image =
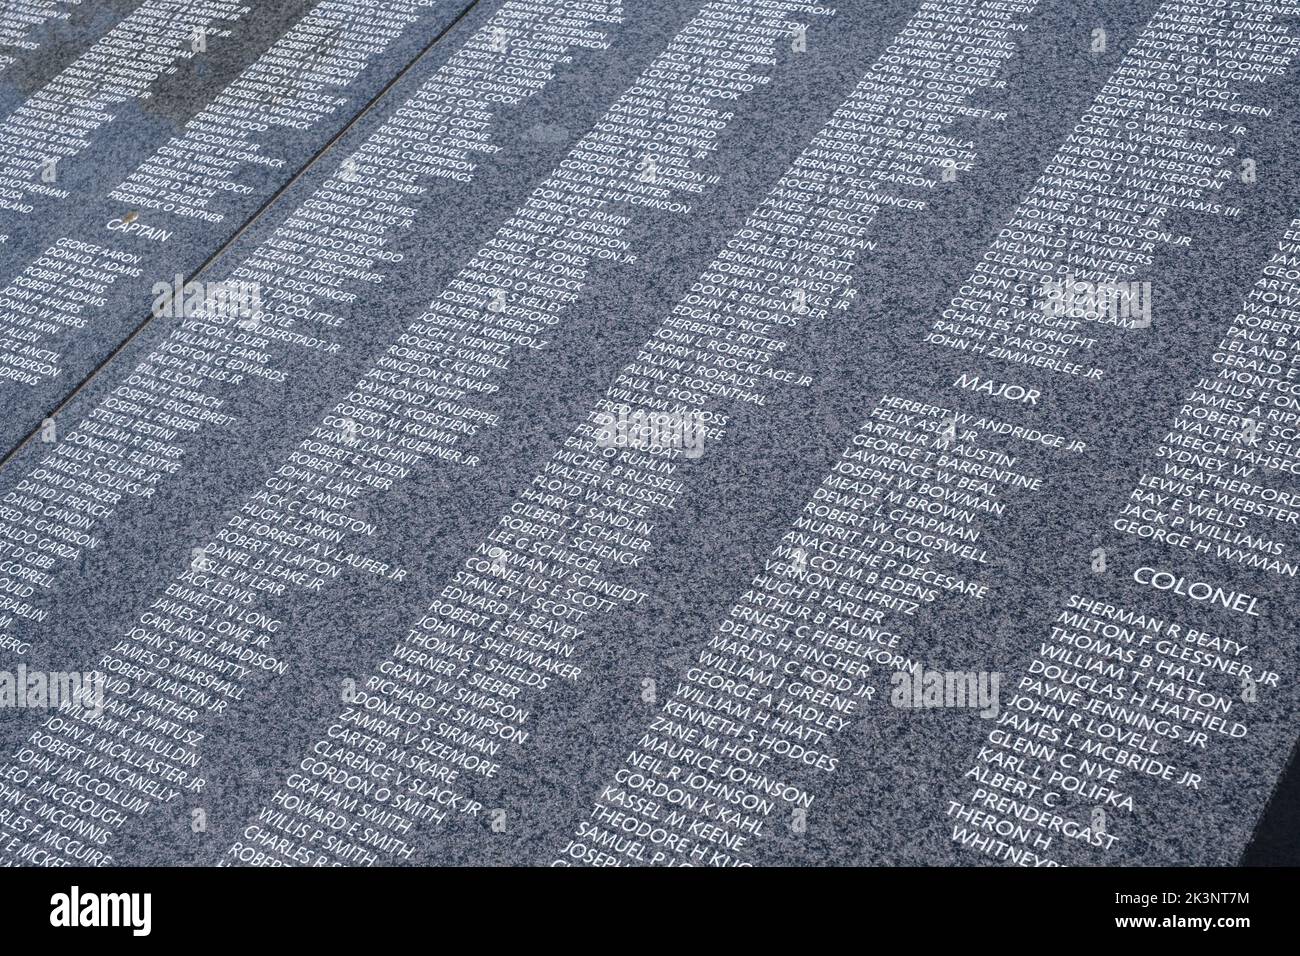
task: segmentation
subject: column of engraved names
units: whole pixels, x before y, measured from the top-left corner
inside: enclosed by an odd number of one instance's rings
[[[197,37],[216,39],[229,33],[220,23],[235,23],[253,9],[234,0],[203,0],[197,3],[180,0],[147,0],[93,46],[0,123],[0,209],[30,215],[40,197],[66,199],[69,193],[43,175],[51,166],[70,163],[90,147],[95,131],[115,118],[114,108],[125,102],[148,97],[150,87],[179,60],[194,54]]]
[[[1002,496],[1037,492],[1041,479],[1027,472],[1020,453],[1041,446],[1075,454],[1081,450],[1061,436],[1033,432],[1006,422],[896,396],[884,397],[715,633],[596,800],[593,809],[560,854],[559,863],[746,866],[752,845],[773,825],[800,825],[812,808],[816,788],[798,780],[839,769],[832,737],[864,717],[878,691],[878,670],[911,669],[918,661],[905,635],[911,619],[938,597],[982,601],[988,587],[978,579],[989,560],[982,525],[1006,509]]]
[[[1031,310],[1028,294],[1044,279],[1105,281],[1149,269],[1157,242],[1191,243],[1161,230],[1162,220],[1177,210],[1234,216],[1240,211],[1213,196],[1227,183],[1253,173],[1253,161],[1241,151],[1246,119],[1271,119],[1272,107],[1245,101],[1235,83],[1260,83],[1287,71],[1298,39],[1275,20],[1300,11],[1287,4],[1235,4],[1218,20],[1201,5],[1164,6],[1057,158],[964,291],[973,296],[943,318],[960,317],[964,328],[938,322],[930,339],[989,356],[1100,378],[1100,368],[1081,372],[1069,350],[1095,345],[1083,322],[1138,324],[1112,311]],[[1023,713],[1005,716],[967,772],[973,791],[947,805],[954,842],[1010,863],[1037,864],[1086,859],[1098,849],[1110,860],[1138,851],[1125,843],[1144,810],[1144,794],[1167,783],[1196,791],[1200,774],[1179,767],[1179,757],[1222,737],[1246,737],[1240,681],[1260,689],[1278,680],[1270,663],[1242,659],[1247,645],[1238,635],[1212,633],[1108,597],[1074,594],[1023,673],[1015,701]],[[1285,474],[1289,455],[1283,424],[1266,448],[1266,414],[1281,424],[1287,412],[1255,407],[1286,379],[1285,366],[1266,360],[1268,333],[1287,292],[1281,280],[1292,252],[1284,243],[1215,356],[1219,375],[1203,377],[1156,452],[1159,470],[1144,474],[1111,526],[1149,544],[1290,576],[1295,566],[1266,524],[1295,520],[1288,492],[1255,472]],[[1198,580],[1192,589],[1251,608],[1252,595]],[[1167,582],[1187,591],[1186,579],[1160,568],[1138,568],[1144,584]],[[1037,323],[1037,359],[1027,359],[1026,338],[1007,339],[1010,322],[1015,336]],[[1148,303],[1145,321],[1160,320],[1160,302]],[[971,316],[982,311],[985,331],[972,333]],[[1227,132],[1227,149],[1207,145]],[[1103,241],[1123,251],[1103,255]],[[1081,216],[1083,229],[1067,226]]]
[[[174,233],[156,214],[140,219],[140,210],[153,210],[220,224],[227,214],[213,207],[219,199],[253,197],[261,187],[241,173],[254,167],[282,170],[293,157],[277,153],[275,135],[281,130],[311,131],[347,104],[346,88],[431,4],[433,0],[402,0],[359,6],[355,0],[328,0],[321,2],[187,124],[185,135],[172,138],[109,195],[132,206],[132,211],[108,220],[105,231],[117,249],[104,254],[113,258],[136,258],[132,249],[142,240],[169,243]],[[60,349],[77,348],[69,330],[84,328],[87,322],[49,321],[31,307],[18,307],[8,298],[0,306],[0,376],[18,385],[37,385],[62,373]],[[53,242],[34,262],[59,256],[70,243],[86,249],[74,235]],[[401,155],[410,161],[422,157],[424,152],[410,148]],[[424,137],[420,123],[413,123],[410,135]],[[269,141],[273,151],[265,153],[266,143],[252,139],[257,134]]]
[[[671,197],[677,190],[696,191],[717,178],[695,175],[683,163],[688,155],[700,156],[734,112],[719,110],[714,101],[730,104],[763,78],[752,73],[755,67],[775,63],[775,47],[790,38],[792,14],[827,12],[805,3],[772,3],[747,8],[743,17],[734,5],[709,4],[572,154],[514,222],[451,287],[419,330],[423,337],[403,337],[401,343],[428,349],[438,341],[431,336],[465,328],[476,331],[493,318],[494,290],[501,290],[501,316],[514,315],[515,292],[506,297],[503,290],[527,288],[532,295],[557,272],[546,266],[551,242],[572,247],[573,223],[583,223],[591,232],[575,234],[592,245],[584,259],[593,259],[627,247],[618,237],[630,219],[604,209],[614,200],[682,212],[688,208]],[[256,845],[236,848],[235,857],[243,862],[318,861],[328,855],[341,861],[372,862],[379,851],[408,856],[411,849],[402,840],[376,833],[365,847],[335,838],[318,851],[295,841],[303,836],[300,823],[281,810],[262,814]],[[474,812],[475,802],[436,788],[440,782],[462,772],[494,776],[498,765],[481,753],[458,751],[440,741],[425,741],[426,756],[415,761],[420,774],[404,776],[416,798],[400,805],[418,818],[443,817],[450,806]],[[471,741],[466,750],[492,751],[497,745],[482,735],[502,734],[504,739],[527,739],[526,729],[515,734],[501,718],[501,706],[491,699],[474,701],[457,716],[469,729],[448,725],[439,732],[447,739]],[[533,658],[562,650],[580,632],[571,608],[556,603],[531,617],[544,634],[528,635],[521,643],[540,650]],[[467,568],[446,591],[444,612],[452,620],[485,623],[475,608],[501,606],[482,594],[476,574]],[[597,558],[623,554],[609,536],[631,536],[637,504],[610,516],[616,526],[566,570],[598,570]],[[629,471],[629,486],[653,498],[676,485],[660,467],[645,486]],[[525,249],[519,228],[544,229],[547,239],[532,258],[508,252]],[[501,656],[520,660],[514,627],[502,633]],[[368,814],[370,823],[383,818],[404,834],[412,821],[399,813]],[[577,669],[553,659],[542,668],[576,677]],[[521,672],[520,665],[484,664],[484,673]],[[338,760],[355,765],[358,759],[347,751],[335,751]],[[534,316],[547,297],[523,303]],[[527,719],[526,709],[508,708],[520,724]],[[560,283],[549,307],[554,311],[565,283]],[[502,280],[501,269],[528,266]],[[498,687],[498,678],[491,676],[476,686]],[[637,593],[627,588],[620,597],[637,601]],[[727,72],[719,68],[728,63],[744,68]],[[307,806],[301,815],[309,818],[317,811]],[[539,324],[528,332],[534,336],[547,326]],[[535,681],[544,689],[549,675]],[[613,606],[605,595],[596,603]],[[559,620],[547,621],[548,608]],[[417,630],[431,626],[427,617]],[[284,797],[298,806],[296,795]]]
[[[1282,6],[1242,8],[1220,24],[1201,16],[1190,16],[1187,4],[1163,7],[1109,87],[1099,95],[1086,123],[1102,128],[1123,127],[1124,114],[1114,111],[1133,107],[1133,103],[1115,94],[1116,89],[1133,86],[1133,75],[1153,76],[1152,64],[1162,50],[1179,60],[1180,69],[1170,72],[1179,82],[1164,87],[1184,95],[1196,88],[1206,96],[1173,113],[1191,118],[1178,120],[1178,124],[1192,130],[1227,129],[1198,119],[1199,113],[1216,103],[1228,102],[1229,112],[1266,116],[1268,109],[1235,102],[1238,92],[1214,87],[1233,81],[1260,82],[1285,70],[1293,44],[1283,29],[1271,21],[1288,11]],[[1137,244],[1105,233],[1099,220],[1091,231],[1077,230],[1061,239],[1041,226],[1033,242],[1042,245],[1042,258],[1035,263],[1044,267],[1010,296],[1011,283],[974,278],[944,314],[948,318],[966,308],[992,313],[991,301],[998,300],[1000,314],[1005,315],[1013,305],[1028,301],[1021,293],[1036,287],[1034,282],[1060,273],[1047,265],[1054,256],[1061,259],[1068,270],[1080,265],[1081,248],[1095,261],[1132,262],[1148,256],[1158,236],[1148,230]],[[1180,163],[1205,151],[1193,144],[1188,153],[1181,152],[1183,141],[1166,136],[1168,119],[1153,111],[1138,115],[1152,124],[1149,128],[1131,119],[1127,126],[1135,140],[1171,148],[1172,152],[1158,161]],[[1210,166],[1188,166],[1164,192],[1176,192],[1183,186],[1213,189],[1211,180],[1193,175],[1196,169],[1210,170]],[[1102,372],[1069,362],[1037,361],[1033,363],[1057,371],[1100,378]],[[997,243],[980,267],[1020,262]],[[1062,197],[1086,204],[1094,198],[1085,194],[1072,196],[1059,190],[1048,197],[1061,210],[1069,210]],[[1020,214],[1024,220],[1044,220],[1052,217],[1026,203]],[[1215,57],[1185,55],[1192,48],[1204,52],[1207,34],[1218,52]],[[1197,201],[1182,195],[1167,203],[1169,208],[1184,208]],[[975,285],[985,285],[983,306],[971,298]],[[1130,274],[1107,266],[1092,277]],[[1233,70],[1219,69],[1221,58],[1237,56]],[[966,387],[983,387],[974,374],[961,377]],[[970,354],[995,356],[983,347],[974,347]],[[1159,197],[1163,190],[1156,184],[1145,198]],[[1154,147],[1139,145],[1135,151],[1150,153]],[[1069,151],[1068,146],[1057,158],[1058,166]],[[1094,321],[1107,316],[1090,315],[1083,317]],[[1232,173],[1223,173],[1216,181],[1223,181]],[[1045,321],[1055,321],[1057,317],[1049,314]],[[607,833],[602,837],[607,840],[617,838]],[[1107,187],[1102,193],[1119,193]],[[1140,192],[1126,198],[1143,198]],[[1238,136],[1245,130],[1234,128]],[[1022,270],[1021,278],[1031,275]]]
[[[495,114],[483,106],[488,95],[505,107],[515,96],[539,90],[549,76],[537,76],[532,87],[502,86],[513,59],[507,51],[487,60],[478,54],[491,49],[503,22],[515,27],[514,48],[536,45],[559,61],[568,44],[599,44],[585,12],[566,18],[529,0],[522,6],[533,14],[526,30],[509,4],[401,107],[393,125],[384,124],[356,150],[358,177],[335,173],[295,210],[245,261],[228,272],[234,280],[259,283],[264,290],[262,311],[249,321],[200,313],[177,321],[109,395],[64,432],[58,444],[42,450],[38,466],[19,482],[26,500],[58,497],[77,513],[67,519],[51,519],[20,501],[0,517],[0,553],[51,571],[99,544],[93,528],[108,521],[121,500],[152,497],[159,483],[181,472],[187,437],[201,429],[231,427],[237,419],[225,409],[231,398],[258,380],[272,386],[285,382],[284,349],[295,348],[330,354],[341,349],[333,334],[346,323],[360,288],[374,288],[386,280],[384,270],[401,264],[403,254],[384,248],[394,234],[413,225],[429,177],[467,182],[475,167],[474,154],[489,150],[486,126]],[[447,151],[430,135],[430,147],[417,171],[394,168],[387,160],[389,142],[397,129],[412,129],[415,114],[424,130],[450,129],[459,145]],[[52,580],[23,595],[23,606],[12,609],[19,619],[38,624],[46,616],[37,599],[52,586]],[[591,14],[600,22],[616,21],[614,13]],[[9,636],[9,646],[25,646],[30,639]],[[0,582],[12,577],[0,568]]]
[[[348,104],[347,88],[437,0],[322,0],[186,124],[183,135],[172,137],[110,193],[110,197],[133,206],[219,224],[228,214],[215,205],[226,195],[249,195],[255,187],[239,181],[238,171],[249,164],[281,170],[293,157],[263,152],[281,131],[306,131],[318,126]],[[544,0],[528,5],[516,3],[504,8],[495,25],[506,35],[514,27],[525,26],[539,11],[550,8]],[[450,132],[450,126],[429,133],[417,119],[410,132],[422,146],[397,155],[412,162],[421,159],[433,134]],[[484,49],[466,55],[495,61],[497,52]],[[544,56],[534,75],[541,75],[547,68]]]
[[[59,336],[68,330],[85,328],[92,318],[88,311],[105,306],[104,292],[121,278],[138,278],[143,274],[140,255],[66,237],[54,243],[0,291],[0,380],[22,385],[33,385],[60,375],[59,352],[45,344],[46,339]]]
[[[15,55],[5,50],[33,51],[39,49],[43,38],[57,21],[66,21],[70,15],[69,7],[77,6],[82,0],[8,0],[0,13],[0,72],[4,71],[15,59]]]
[[[1065,239],[1050,236],[1042,241],[1042,257],[1034,262],[1035,274],[1021,269],[1020,277],[1030,279],[1018,286],[1001,280],[987,281],[979,275],[965,288],[944,315],[947,319],[965,310],[992,313],[992,306],[975,302],[972,296],[976,285],[988,286],[981,295],[986,300],[998,299],[999,314],[1004,317],[1012,307],[1023,305],[1028,301],[1024,294],[1046,277],[1053,277],[1061,273],[1049,267],[1052,256],[1063,256],[1067,263],[1061,271],[1072,269],[1079,264],[1078,252],[1071,252],[1069,256],[1055,250],[1085,248],[1092,257],[1132,260],[1148,253],[1157,237],[1151,233],[1145,236],[1145,245],[1139,244],[1137,253],[1114,252],[1116,246],[1123,246],[1126,240],[1112,238],[1095,229],[1091,232],[1081,231]],[[1189,74],[1200,68],[1216,81],[1225,82],[1230,79],[1258,82],[1283,70],[1289,59],[1290,41],[1280,27],[1269,21],[1286,11],[1279,7],[1263,10],[1239,11],[1232,30],[1223,30],[1202,18],[1194,20],[1196,26],[1222,37],[1225,45],[1236,43],[1234,48],[1254,56],[1250,69],[1239,69],[1229,72],[1215,69],[1212,59],[1203,57],[1191,59],[1184,72]],[[1164,47],[1180,26],[1179,19],[1186,20],[1186,9],[1173,10],[1174,16],[1162,18],[1158,15],[1154,25],[1145,32],[1134,59],[1139,61]],[[576,859],[591,859],[606,862],[618,861],[619,857],[606,853],[602,847],[618,844],[636,844],[636,840],[623,834],[594,830],[586,835],[596,834],[598,846],[571,846]],[[1053,370],[1101,378],[1101,369],[1087,369],[1072,362],[1039,361],[1035,359],[1033,363]],[[986,258],[984,266],[991,262],[1020,266],[1022,261],[995,246]],[[1098,96],[1098,107],[1113,108],[1124,101],[1115,99],[1112,90]],[[1178,90],[1194,87],[1210,88],[1210,80],[1193,78],[1184,79]],[[1244,104],[1235,104],[1229,107],[1233,112],[1265,113],[1265,109]],[[1169,145],[1170,139],[1157,137],[1158,129],[1140,132],[1145,138]],[[1220,91],[1211,95],[1212,99],[1221,101],[1234,99],[1235,91]],[[970,348],[970,354],[1004,358],[1005,354],[993,355],[986,347]],[[629,804],[641,804],[644,795],[632,795],[628,800]],[[739,841],[745,838],[733,832],[726,835],[725,840]],[[645,858],[646,849],[643,843],[637,847],[638,859]],[[1093,314],[1082,317],[1091,320],[1114,318]],[[965,375],[960,381],[979,381],[974,375]],[[634,830],[644,822],[632,820],[628,825]],[[681,837],[668,831],[664,839],[673,840]],[[731,859],[724,853],[715,858],[721,863]],[[1031,211],[1026,218],[1039,219],[1042,214]],[[1132,71],[1129,60],[1119,75]],[[1080,443],[1072,443],[1072,451],[1083,451]],[[1184,39],[1176,48],[1186,50],[1188,41]],[[1115,276],[1116,271],[1104,271],[1096,275]],[[1049,321],[1055,322],[1060,316],[1046,313]],[[650,826],[648,830],[664,835],[665,831]],[[1206,180],[1197,180],[1197,184],[1209,188]],[[1114,121],[1104,120],[1097,125],[1108,126]],[[1131,129],[1140,129],[1140,124],[1130,122]],[[1192,123],[1197,128],[1206,128],[1204,123]],[[1064,436],[1057,436],[1064,445],[1068,442]],[[661,854],[655,860],[662,862],[666,858]],[[1084,203],[1091,201],[1091,197],[1083,196]],[[1121,87],[1132,80],[1121,80]],[[680,846],[689,846],[689,841],[683,841]],[[1226,173],[1218,179],[1223,180],[1231,173]],[[1053,199],[1062,199],[1059,191]],[[709,827],[697,820],[697,826]],[[1028,320],[1037,321],[1031,313]],[[628,817],[624,815],[618,819],[626,821]],[[929,341],[938,341],[932,334]],[[1091,347],[1091,339],[1084,345]],[[1238,134],[1245,130],[1233,129]]]
[[[605,447],[600,435],[631,408],[677,422],[698,420],[709,444],[721,439],[728,420],[723,402],[764,402],[764,380],[809,383],[770,363],[785,349],[787,331],[844,306],[853,261],[879,203],[919,204],[888,192],[947,161],[970,165],[969,145],[942,134],[943,127],[970,110],[962,101],[933,102],[910,137],[895,105],[916,96],[926,43],[945,37],[945,27],[976,34],[1004,59],[1013,47],[1000,41],[1013,26],[1011,14],[980,20],[969,5],[961,8],[968,19],[945,23],[946,4],[928,4],[909,25],[917,38],[891,47],[890,56],[909,53],[912,72],[879,62],[837,115],[617,379],[603,400],[557,452],[364,689],[231,850],[236,862],[374,861],[380,851],[391,859],[408,857],[414,824],[483,810],[473,794],[475,776],[494,777],[505,749],[527,741],[528,698],[556,680],[576,680],[581,671],[571,660],[578,641],[599,615],[642,602],[644,594],[609,577],[620,569],[637,568],[649,557],[656,510],[670,509],[683,490],[677,469],[691,466],[704,448]],[[960,60],[949,67],[973,89],[992,82],[996,69],[974,70]],[[881,126],[869,122],[885,112],[897,118]],[[986,48],[972,41],[964,53],[976,57]],[[858,155],[879,160],[857,167]]]
[[[1264,581],[1294,579],[1300,497],[1294,486],[1300,455],[1295,435],[1300,399],[1295,383],[1300,359],[1300,314],[1288,306],[1300,300],[1300,219],[1290,224],[1212,356],[1211,372],[1199,378],[1110,527],[1145,543],[1140,565],[1126,571],[1138,585],[1220,612],[1212,629],[1099,593],[1073,593],[1017,680],[1008,710],[964,774],[971,791],[946,805],[954,842],[1003,862],[1019,864],[1111,860],[1136,861],[1155,807],[1175,793],[1223,787],[1223,779],[1207,778],[1205,766],[1236,773],[1236,754],[1253,744],[1256,725],[1275,747],[1289,746],[1293,735],[1280,731],[1272,701],[1278,697],[1284,643],[1262,637],[1257,645],[1232,624],[1262,617],[1268,596],[1264,588],[1220,584],[1211,570],[1216,563],[1252,570]],[[1203,559],[1196,573],[1177,572],[1179,555]],[[1231,860],[1239,849],[1221,832],[1217,848]]]
[[[99,666],[111,675],[106,711],[53,719],[2,773],[0,800],[24,810],[5,822],[5,855],[24,862],[110,862],[103,847],[128,816],[203,786],[197,774],[202,721],[218,715],[243,694],[242,683],[258,672],[283,673],[285,666],[270,650],[280,622],[253,606],[254,600],[283,592],[289,583],[312,586],[300,576],[261,574],[246,566],[250,559],[220,560],[218,540],[199,553]],[[273,301],[249,329],[223,316],[197,316],[163,338],[149,355],[22,479],[39,492],[43,486],[90,496],[105,491],[148,499],[159,481],[180,471],[184,433],[232,424],[219,392],[247,383],[253,373],[271,382],[284,379],[270,347],[285,344],[324,349],[338,346],[294,331],[298,322]],[[318,298],[346,306],[356,298],[348,283],[382,281],[384,274],[370,270],[401,258],[369,244],[340,242],[320,220],[318,199],[328,202],[342,221],[360,222],[359,211],[378,202],[415,203],[426,187],[403,170],[386,179],[387,125],[357,152],[364,181],[326,180],[311,199],[268,238],[236,274],[264,272],[267,280],[306,282]],[[499,80],[512,65],[507,50],[493,60],[455,56],[412,97],[429,125],[465,123],[475,129],[493,114],[483,106],[488,91],[500,108],[542,88],[549,73],[502,92]],[[584,28],[590,23],[620,23],[617,8],[565,10],[524,4],[536,14],[525,30],[515,21],[511,44],[548,51],[557,63],[572,46],[599,45],[604,41]],[[338,544],[340,527],[365,532],[365,524],[319,500],[285,527],[259,522],[256,534],[274,546]],[[1,522],[0,551],[25,562],[53,554],[60,560],[74,560],[35,510]],[[457,152],[432,152],[425,173],[464,181],[477,140],[470,134]],[[383,487],[403,470],[387,461],[358,455],[352,465],[357,487]],[[491,21],[466,44],[474,52],[496,46],[500,28]],[[122,445],[86,454],[77,435]],[[84,813],[62,815],[55,799],[72,794]],[[113,511],[97,498],[84,514],[104,522]],[[392,217],[370,228],[381,236],[405,223]],[[44,616],[34,607],[22,617],[29,628]]]
[[[1300,310],[1300,222],[1292,222],[1213,354],[1209,372],[1201,375],[1155,450],[1154,468],[1143,474],[1114,523],[1114,528],[1136,538],[1221,560],[1287,580],[1295,579],[1300,568],[1294,533],[1300,520],[1300,490],[1295,487],[1300,468],[1295,439],[1300,435]]]
[[[1106,328],[1140,328],[1152,320],[1150,293],[1129,287],[1125,298],[1095,294],[1099,288],[1149,274],[1158,246],[1186,247],[1192,237],[1171,233],[1164,223],[1178,212],[1236,218],[1241,211],[1218,195],[1250,166],[1241,153],[1246,118],[1269,119],[1272,109],[1244,101],[1241,89],[1284,74],[1294,58],[1297,41],[1277,19],[1297,12],[1294,3],[1180,1],[1163,3],[987,252],[949,309],[936,319],[926,341],[971,355],[1099,381],[1105,372],[1088,358]],[[1073,292],[1059,307],[1045,308],[1052,287]]]

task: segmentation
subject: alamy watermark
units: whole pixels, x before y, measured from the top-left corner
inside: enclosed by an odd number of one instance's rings
[[[67,893],[55,893],[50,899],[51,910],[49,920],[51,926],[57,928],[95,928],[116,927],[129,928],[136,937],[150,936],[151,930],[152,893],[136,893],[84,892],[74,884]]]
[[[79,708],[91,711],[97,715],[103,713],[105,700],[105,676],[98,672],[52,672],[28,669],[25,664],[19,664],[15,671],[0,671],[0,708],[16,708],[58,710],[69,708]]]
[[[1152,320],[1152,295],[1150,281],[1096,282],[1076,279],[1072,274],[1060,279],[1045,279],[1039,291],[1038,309],[1046,315],[1068,318],[1082,318],[1125,325],[1131,328],[1149,328]]]
[[[704,415],[697,410],[667,412],[632,408],[626,405],[618,405],[614,410],[597,413],[597,427],[596,444],[602,448],[629,448],[657,452],[678,449],[688,458],[699,458],[703,453],[705,434]]]
[[[196,279],[186,283],[179,273],[172,282],[158,282],[151,288],[154,299],[152,310],[155,317],[183,318],[203,314],[211,316],[230,316],[248,320],[254,319],[263,307],[260,283],[240,281],[205,282]]]
[[[891,677],[892,691],[889,699],[893,706],[902,709],[960,708],[976,710],[981,718],[996,718],[1000,712],[1000,692],[1001,673],[994,671],[948,671],[928,669],[918,662],[911,667],[898,670]]]

